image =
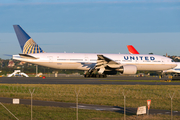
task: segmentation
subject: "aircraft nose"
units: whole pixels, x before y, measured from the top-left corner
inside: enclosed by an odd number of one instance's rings
[[[177,65],[175,62],[172,66],[172,68],[176,67]]]

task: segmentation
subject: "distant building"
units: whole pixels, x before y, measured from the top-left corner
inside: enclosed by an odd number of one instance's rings
[[[30,63],[28,63],[28,66],[32,66],[32,64]]]
[[[5,66],[4,65],[3,60],[0,61],[1,65],[1,68]]]
[[[178,56],[174,56],[175,55],[171,56],[172,59],[176,59],[174,58]]]
[[[14,67],[15,63],[11,60],[9,60],[8,67]]]
[[[17,67],[17,69],[20,69],[22,67]]]
[[[22,65],[26,63],[27,62],[22,62],[22,61],[17,65]]]
[[[180,56],[176,56],[178,57],[175,57],[175,59],[180,59]]]

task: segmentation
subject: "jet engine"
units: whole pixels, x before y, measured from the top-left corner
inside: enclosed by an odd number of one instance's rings
[[[137,71],[137,67],[134,65],[125,65],[121,66],[119,69],[115,69],[118,71],[123,74],[136,74]]]

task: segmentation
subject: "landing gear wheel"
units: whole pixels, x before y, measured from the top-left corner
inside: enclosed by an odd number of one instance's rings
[[[89,75],[84,75],[85,78],[92,77]]]
[[[99,78],[106,78],[108,76],[104,74],[87,74],[89,75],[84,75],[85,78],[91,77],[90,78],[92,77]]]
[[[108,75],[103,75],[104,78],[108,77],[106,76]]]
[[[99,75],[99,78],[103,78],[104,76],[103,75]]]

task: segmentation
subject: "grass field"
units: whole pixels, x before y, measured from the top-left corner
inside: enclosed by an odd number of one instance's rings
[[[52,101],[67,102],[76,103],[75,90],[80,90],[79,99],[78,97],[79,103],[92,104],[102,105],[117,106],[124,106],[124,97],[122,93],[122,92],[127,93],[126,102],[126,107],[135,107],[147,105],[147,99],[151,99],[152,103],[151,104],[151,108],[156,109],[163,109],[170,110],[171,106],[170,105],[171,101],[169,95],[173,95],[175,92],[173,100],[173,110],[180,111],[180,86],[178,85],[124,85],[56,85],[36,84],[0,84],[0,97],[20,98],[23,99],[30,99],[30,96],[29,89],[35,89],[35,93],[33,95],[33,99],[38,100]]]
[[[76,118],[76,113],[75,109],[71,108],[67,108],[51,107],[33,106],[33,120],[75,120]],[[78,116],[79,120],[122,120],[124,119],[124,115],[121,113],[105,111],[99,111],[91,110],[79,109]],[[31,118],[31,111],[30,113],[31,108],[30,105],[19,105],[7,104],[3,104],[20,120],[30,120]],[[133,115],[126,115],[126,119],[129,120],[169,120],[171,117],[168,115],[149,115],[151,116],[143,115],[139,116]],[[11,120],[15,119],[10,113],[1,106],[0,109],[1,112],[0,113],[1,120]],[[173,120],[179,120],[179,116],[175,116],[174,115]]]
[[[75,120],[76,118],[76,113],[75,109],[71,108],[67,108],[51,107],[33,106],[33,120],[69,120]],[[123,115],[118,113],[104,111],[86,110],[79,109],[79,118],[80,120],[96,118],[100,118],[102,119],[107,118],[111,119],[118,118],[122,118]],[[23,120],[30,120],[31,116],[31,107],[28,105],[16,105],[4,104],[18,119]],[[2,107],[0,107],[0,114],[1,120],[6,120],[15,119],[9,112]]]

